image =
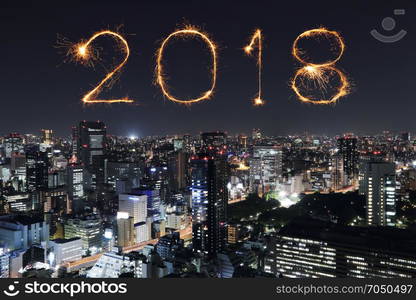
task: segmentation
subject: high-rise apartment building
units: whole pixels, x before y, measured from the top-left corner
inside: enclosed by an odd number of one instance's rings
[[[367,224],[371,226],[395,226],[396,220],[396,179],[395,164],[387,162],[374,160],[370,160],[362,163],[360,173],[362,177],[360,181],[360,192],[366,196],[366,210]]]
[[[209,256],[214,256],[223,249],[227,238],[226,211],[228,200],[228,192],[227,187],[228,177],[228,164],[223,156],[215,157],[201,154],[191,158],[191,180],[192,202],[193,238],[193,247],[195,251],[206,254]]]

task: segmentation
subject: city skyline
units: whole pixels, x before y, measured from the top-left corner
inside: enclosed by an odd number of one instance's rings
[[[412,92],[414,67],[412,50],[415,43],[412,33],[416,28],[410,21],[413,4],[407,2],[391,4],[370,1],[364,4],[340,4],[336,6],[324,1],[315,4],[272,4],[265,1],[254,4],[215,3],[202,6],[195,1],[185,1],[173,4],[168,2],[136,4],[126,2],[116,7],[110,1],[75,3],[64,8],[48,3],[30,3],[22,10],[14,4],[8,4],[2,9],[0,22],[5,31],[4,37],[7,42],[0,50],[1,56],[11,58],[3,61],[2,83],[3,108],[7,111],[19,111],[19,123],[14,122],[12,114],[5,114],[0,120],[1,135],[16,131],[22,133],[36,133],[43,128],[52,128],[58,136],[67,136],[72,125],[80,119],[104,121],[110,127],[113,134],[131,136],[171,135],[177,133],[196,134],[203,131],[224,130],[233,133],[250,133],[252,128],[259,128],[268,135],[281,135],[293,132],[311,132],[331,135],[353,132],[357,134],[380,132],[384,130],[412,131]],[[218,79],[213,98],[189,107],[165,100],[154,81],[155,53],[165,36],[187,23],[199,27],[218,44]],[[352,92],[334,105],[324,106],[301,103],[290,88],[289,83],[299,65],[291,54],[292,43],[301,32],[321,26],[340,32],[345,41],[346,49],[337,66],[347,74],[352,83]],[[98,66],[96,71],[69,63],[63,63],[65,58],[61,49],[57,48],[57,33],[74,42],[86,39],[94,32],[104,29],[116,30],[120,24],[132,52],[124,71],[112,90],[104,92],[105,96],[123,97],[127,95],[136,100],[135,104],[92,105],[83,106],[80,99],[103,75]],[[204,45],[193,40],[185,42],[174,41],[166,59],[172,75],[170,85],[178,95],[187,96],[197,94],[206,89],[208,56]],[[260,28],[264,34],[263,65],[263,96],[266,106],[253,108],[251,101],[257,91],[255,59],[244,54],[243,48],[256,28]],[[393,8],[406,8],[406,15],[396,16],[397,30],[403,28],[410,33],[402,40],[393,44],[383,44],[370,36],[370,29],[380,29],[382,18],[393,15]],[[350,22],[359,16],[363,22]],[[258,14],[253,15],[253,7],[257,8]],[[106,53],[112,54],[113,50],[109,48]]]

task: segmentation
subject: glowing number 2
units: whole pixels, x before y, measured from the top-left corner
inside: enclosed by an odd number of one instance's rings
[[[257,106],[264,105],[264,101],[262,98],[262,33],[260,29],[257,29],[254,33],[251,39],[251,42],[243,50],[247,53],[245,54],[251,55],[254,48],[253,49],[254,45],[257,39],[258,43],[258,58],[257,62],[258,66],[258,92],[257,96],[253,99],[253,104]]]
[[[94,49],[91,49],[90,44],[97,38],[101,36],[108,35],[112,37],[121,41],[125,55],[125,56],[122,62],[110,72],[106,74],[105,78],[93,89],[83,96],[82,101],[85,103],[128,103],[134,102],[135,101],[127,98],[103,100],[99,99],[94,99],[101,91],[105,84],[109,82],[114,75],[121,70],[121,69],[126,63],[128,59],[130,54],[130,50],[127,41],[119,34],[115,32],[106,30],[97,33],[92,36],[88,41],[78,44],[75,54],[80,59],[86,61],[92,57]]]
[[[163,95],[171,101],[184,104],[189,104],[198,102],[209,99],[212,95],[215,88],[216,83],[217,61],[217,57],[215,44],[211,41],[207,35],[191,27],[171,33],[162,43],[157,53],[156,72],[156,82],[160,87]],[[163,53],[166,46],[169,41],[174,37],[183,35],[182,36],[188,35],[200,37],[208,46],[212,56],[212,74],[211,85],[210,89],[205,92],[199,97],[196,98],[182,99],[177,98],[170,93],[166,84],[164,76],[163,67]]]

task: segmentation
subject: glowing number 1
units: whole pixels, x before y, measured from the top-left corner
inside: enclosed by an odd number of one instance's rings
[[[258,43],[258,58],[257,62],[258,66],[258,92],[257,96],[253,99],[253,104],[256,106],[260,106],[265,104],[264,100],[262,98],[262,33],[260,29],[257,29],[252,36],[251,39],[250,43],[246,46],[245,46],[244,50],[247,55],[251,55],[254,48],[254,44],[257,39]]]

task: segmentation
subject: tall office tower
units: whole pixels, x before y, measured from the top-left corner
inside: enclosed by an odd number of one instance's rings
[[[78,156],[79,140],[79,128],[77,126],[73,126],[72,129],[72,155]]]
[[[52,145],[53,143],[53,130],[49,129],[42,129],[42,143],[48,145]]]
[[[147,214],[147,195],[123,194],[119,194],[119,205],[118,212],[124,212],[128,213],[129,217],[133,217],[134,224],[142,222],[146,222]]]
[[[280,147],[276,146],[254,146],[253,150],[253,154],[249,161],[250,163],[250,174],[249,176],[250,188],[252,192],[256,192],[260,195],[275,191],[282,173],[282,151]]]
[[[33,145],[26,150],[26,186],[28,191],[31,192],[39,190],[48,188],[48,174],[49,162],[47,152],[40,151],[38,145]]]
[[[201,152],[212,154],[211,153],[221,154],[217,152],[221,152],[226,148],[227,142],[227,137],[226,133],[222,132],[207,132],[201,134],[202,147]]]
[[[395,164],[387,162],[373,160],[362,162],[360,173],[363,177],[360,181],[360,190],[366,197],[366,208],[367,224],[371,226],[395,226],[396,216],[396,179]]]
[[[332,190],[336,191],[343,188],[347,184],[346,181],[346,176],[344,168],[344,161],[342,156],[338,153],[337,153],[332,156],[331,161],[331,172]]]
[[[117,230],[118,234],[117,243],[119,247],[125,247],[132,246],[135,242],[135,241],[134,218],[130,216],[127,212],[118,212],[117,215]]]
[[[191,189],[192,193],[193,249],[199,253],[203,253],[211,257],[215,257],[218,252],[222,251],[225,245],[227,237],[227,227],[226,223],[227,219],[226,215],[228,200],[228,195],[227,184],[229,175],[228,165],[225,157],[220,156],[216,157],[201,154],[191,158]]]
[[[339,153],[342,155],[344,162],[344,169],[347,176],[348,182],[350,184],[354,183],[358,176],[358,159],[357,142],[357,138],[347,135],[337,140],[338,148]]]
[[[169,187],[169,191],[173,192],[177,192],[182,190],[186,188],[187,176],[187,154],[182,151],[178,151],[169,155],[168,160],[168,169]]]
[[[102,189],[105,182],[105,166],[106,142],[106,127],[103,122],[98,121],[94,122],[90,121],[81,121],[78,130],[79,134],[78,157],[83,165],[91,176],[91,187],[93,190]]]
[[[140,187],[144,190],[156,190],[159,194],[158,196],[163,203],[165,201],[168,194],[169,180],[168,167],[164,164],[156,163],[146,168],[145,173],[145,177]]]
[[[71,209],[73,214],[78,214],[83,212],[85,203],[84,202],[85,198],[83,182],[83,176],[84,172],[81,164],[79,164],[74,154],[72,158],[69,162],[67,169],[67,185],[68,195],[71,205]]]
[[[13,176],[16,177],[23,182],[26,182],[26,159],[25,154],[17,153],[13,153],[11,156],[10,165],[10,169],[12,173]]]
[[[23,153],[23,140],[22,136],[17,133],[10,133],[8,136],[4,137],[4,141],[3,142],[5,150],[6,158],[11,158],[12,153]]]

